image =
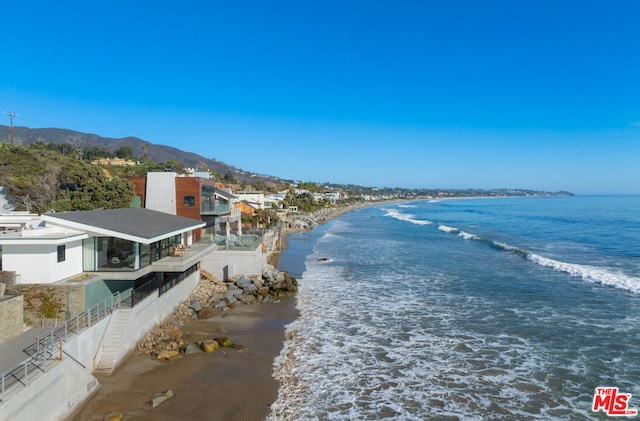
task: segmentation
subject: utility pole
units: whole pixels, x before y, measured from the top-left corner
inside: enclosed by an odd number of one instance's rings
[[[8,114],[10,119],[10,135],[11,145],[14,146],[14,137],[13,122],[13,118],[18,116],[18,114],[11,111],[5,111],[5,114]]]

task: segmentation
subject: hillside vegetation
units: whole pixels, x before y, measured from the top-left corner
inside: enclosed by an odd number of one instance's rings
[[[128,207],[134,196],[133,184],[119,177],[108,177],[99,166],[92,165],[85,162],[42,147],[16,147],[0,143],[0,186],[7,187],[10,203],[18,210],[23,210],[35,213],[41,213],[51,210],[59,211],[101,209]]]

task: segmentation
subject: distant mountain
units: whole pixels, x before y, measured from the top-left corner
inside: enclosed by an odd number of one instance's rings
[[[68,129],[50,128],[30,128],[18,126],[14,126],[14,144],[19,145],[29,145],[39,142],[59,144],[68,144],[76,146],[102,147],[114,152],[123,146],[131,147],[135,156],[140,157],[144,155],[143,147],[147,147],[146,154],[152,162],[160,163],[172,160],[181,163],[184,167],[205,170],[211,169],[222,175],[231,174],[237,181],[256,181],[256,177],[268,181],[274,181],[274,177],[259,176],[236,168],[218,160],[206,158],[193,152],[187,152],[173,147],[155,144],[136,137],[114,138],[108,138],[93,134],[84,133]],[[10,130],[9,126],[0,125],[0,141],[10,143]]]

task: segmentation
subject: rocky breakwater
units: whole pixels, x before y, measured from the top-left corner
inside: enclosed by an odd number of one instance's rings
[[[319,209],[312,212],[296,213],[289,213],[281,217],[285,230],[292,231],[306,231],[314,228],[327,222],[327,221],[352,210],[366,206],[371,205],[373,202],[359,202],[353,204],[328,207]]]
[[[276,302],[278,297],[293,294],[297,291],[298,284],[296,279],[292,277],[285,271],[279,271],[270,265],[265,265],[261,275],[253,276],[242,276],[230,279],[226,282],[220,280],[205,271],[201,271],[201,280],[188,299],[183,302],[165,322],[154,327],[139,343],[137,347],[138,353],[145,354],[160,360],[172,360],[186,354],[197,352],[211,352],[222,346],[230,347],[239,350],[246,349],[227,338],[212,338],[191,343],[187,339],[183,328],[186,321],[191,320],[206,319],[228,311],[238,305],[247,304]]]
[[[303,231],[310,230],[324,223],[334,214],[338,211],[338,208],[325,208],[313,212],[303,213],[290,213],[282,217],[282,221],[287,229],[295,231]]]

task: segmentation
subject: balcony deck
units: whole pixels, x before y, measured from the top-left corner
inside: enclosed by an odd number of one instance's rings
[[[217,246],[209,240],[204,240],[192,244],[186,247],[180,252],[151,263],[151,266],[154,271],[160,270],[170,272],[178,272],[183,271],[201,260],[210,253],[216,251]]]

